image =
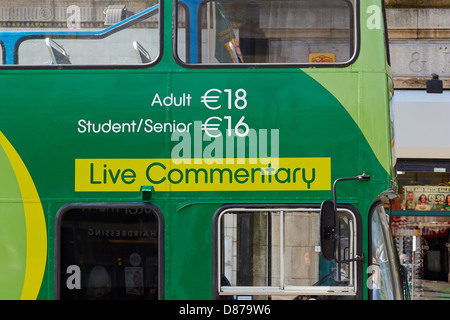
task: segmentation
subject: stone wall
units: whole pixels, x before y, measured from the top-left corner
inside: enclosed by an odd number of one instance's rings
[[[450,7],[450,0],[385,0],[386,6],[389,7],[411,7],[415,8],[424,7]]]
[[[387,18],[391,57],[391,64],[394,77],[395,88],[400,89],[410,88],[415,89],[426,88],[426,80],[431,79],[431,73],[437,74],[444,83],[444,88],[450,89],[450,0],[437,0],[433,1],[427,0],[387,0]]]

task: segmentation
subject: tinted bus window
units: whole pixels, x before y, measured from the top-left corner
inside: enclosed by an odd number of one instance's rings
[[[296,1],[289,0],[271,1],[262,0],[256,1],[227,0],[223,1],[206,1],[201,3],[198,9],[198,15],[196,5],[187,0],[177,2],[186,6],[187,14],[178,14],[178,28],[185,28],[189,30],[189,38],[179,37],[178,42],[178,54],[180,59],[186,63],[214,64],[219,63],[252,63],[265,64],[274,63],[297,64],[320,63],[344,63],[350,61],[355,52],[355,8],[354,1],[342,0],[330,0]],[[188,41],[189,55],[185,55],[185,46],[184,41]],[[198,28],[200,32],[194,32]]]
[[[71,208],[60,215],[59,251],[56,256],[60,263],[60,276],[59,287],[61,299],[146,299],[158,299],[159,291],[160,264],[161,226],[159,217],[155,209],[148,207],[106,207],[90,208]]]

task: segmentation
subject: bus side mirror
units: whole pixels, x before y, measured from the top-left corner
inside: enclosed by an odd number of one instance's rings
[[[335,260],[336,242],[338,238],[337,227],[337,214],[335,211],[333,202],[329,200],[326,200],[322,202],[320,210],[320,241],[321,251],[324,258],[328,260]]]

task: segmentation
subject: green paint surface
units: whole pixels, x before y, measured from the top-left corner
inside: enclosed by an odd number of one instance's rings
[[[26,226],[21,194],[13,169],[3,149],[0,146],[0,244],[0,255],[3,261],[0,265],[0,299],[20,299],[25,274],[26,260]]]

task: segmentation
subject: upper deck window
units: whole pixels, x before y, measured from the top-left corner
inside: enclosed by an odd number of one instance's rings
[[[159,15],[159,0],[145,0],[115,1],[112,6],[110,1],[104,0],[88,1],[55,1],[38,0],[34,1],[0,1],[0,42],[2,51],[1,65],[41,66],[58,65],[101,66],[124,65],[143,65],[158,59],[160,48]]]
[[[185,64],[240,64],[289,64],[293,65],[318,64],[345,64],[351,61],[356,49],[355,39],[356,21],[355,0],[234,0],[214,1],[178,0],[177,56]]]

